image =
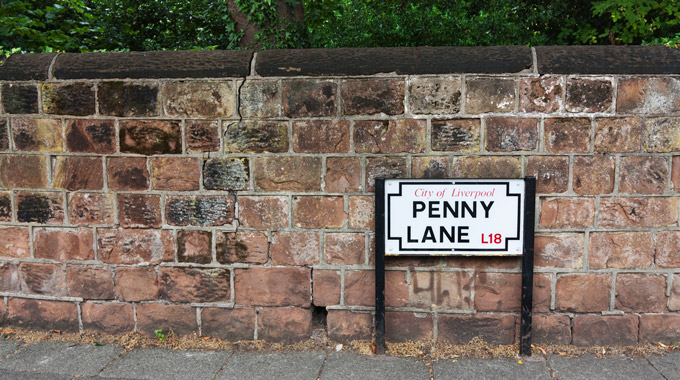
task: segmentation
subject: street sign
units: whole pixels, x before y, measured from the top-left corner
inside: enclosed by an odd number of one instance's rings
[[[384,197],[386,234],[385,255],[483,255],[520,256],[523,252],[523,219],[525,182],[521,179],[493,180],[434,180],[388,179],[385,183]]]

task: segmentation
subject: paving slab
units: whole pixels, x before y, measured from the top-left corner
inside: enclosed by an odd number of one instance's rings
[[[385,356],[369,356],[350,353],[338,353],[332,352],[328,357],[324,366],[321,377],[322,380],[355,380],[360,379],[421,380],[430,380],[429,372],[424,362],[413,358],[409,358]]]
[[[26,345],[0,363],[0,368],[16,371],[32,371],[44,373],[61,374],[76,376],[92,376],[97,374],[123,351],[119,346],[98,346],[56,342],[40,342]]]
[[[670,379],[680,379],[680,352],[674,352],[668,354],[664,356],[652,356],[646,357],[649,361],[665,378]]]
[[[0,361],[1,361],[9,354],[15,352],[18,348],[19,345],[14,341],[12,339],[12,341],[0,339]]]
[[[324,351],[312,352],[272,353],[244,353],[234,354],[229,360],[227,364],[217,378],[219,380],[237,379],[242,380],[252,380],[272,378],[279,380],[317,380],[326,355]]]
[[[66,375],[61,375],[31,372],[19,371],[7,370],[3,370],[0,374],[0,378],[4,380],[71,380],[74,376]]]
[[[630,358],[626,357],[612,358],[597,358],[592,355],[584,355],[577,358],[571,358],[551,356],[548,359],[549,364],[556,376],[558,380],[596,380],[629,379],[664,380],[657,370],[648,363],[646,359],[642,358]]]
[[[183,380],[190,380],[213,379],[232,353],[226,352],[202,351],[177,351],[162,349],[135,349],[115,360],[103,370],[99,376],[105,378],[150,379],[159,379],[168,380],[172,379]]]
[[[512,379],[520,379],[553,380],[544,360],[523,360],[523,364],[519,364],[517,360],[501,359],[459,359],[455,361],[449,360],[439,360],[433,363],[434,379],[474,379],[483,380]]]

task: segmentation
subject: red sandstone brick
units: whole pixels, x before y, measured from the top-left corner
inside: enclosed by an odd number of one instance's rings
[[[573,344],[577,346],[610,345],[634,345],[638,343],[638,316],[634,315],[612,316],[588,315],[575,315],[573,321]]]
[[[91,331],[96,333],[117,334],[125,334],[134,331],[134,310],[132,304],[114,303],[96,303],[86,302],[81,305],[83,328],[86,331]]]
[[[651,198],[603,198],[600,200],[599,215],[599,225],[605,228],[658,227],[662,227],[674,225],[678,224],[678,198],[668,198],[655,197]]]
[[[473,338],[480,337],[486,342],[493,344],[512,344],[515,340],[515,333],[516,317],[513,315],[470,315],[448,314],[440,314],[438,318],[438,336],[437,340],[443,342],[451,344],[465,344],[471,341]]]
[[[240,305],[269,306],[289,306],[310,307],[311,289],[310,290],[311,272],[309,268],[268,268],[254,267],[246,269],[234,269],[234,284],[235,304]]]
[[[324,81],[316,80],[300,79],[298,80],[289,80],[283,81],[282,88],[283,111],[285,116],[293,118],[304,117],[312,117],[335,116],[337,113],[337,84],[333,81]]]
[[[595,151],[603,153],[614,153],[637,152],[641,150],[642,143],[643,121],[641,117],[627,117],[625,118],[609,118],[597,119],[597,127],[595,137]]]
[[[598,155],[596,156],[577,156],[574,160],[573,188],[576,193],[582,195],[594,195],[611,193],[614,189],[615,161],[613,156]]]
[[[345,302],[348,305],[365,306],[375,306],[375,276],[374,271],[363,271],[345,271]],[[385,298],[386,306],[391,307],[403,307],[408,305],[409,301],[409,288],[406,282],[406,272],[400,271],[387,271],[385,279]]]
[[[570,317],[566,315],[541,315],[534,314],[532,318],[532,342],[543,344],[566,345],[571,344],[571,332]]]
[[[676,268],[680,266],[680,231],[658,231],[656,239],[656,250],[655,263],[657,267],[664,268]]]
[[[326,234],[324,246],[324,260],[326,264],[349,265],[353,265],[365,263],[365,239],[363,234],[352,233]]]
[[[534,312],[550,312],[551,298],[552,298],[551,281],[550,275],[545,273],[537,273],[534,275],[533,286],[533,291],[532,304]]]
[[[592,232],[590,235],[589,248],[589,263],[591,269],[619,268],[626,269],[632,269],[636,268],[643,269],[650,268],[653,262],[655,251],[653,234],[650,232],[620,232],[616,233],[598,232]]]
[[[110,269],[102,267],[78,266],[69,266],[67,269],[67,283],[69,291],[69,295],[73,297],[80,297],[84,299],[109,300],[114,298],[114,294],[113,277]]]
[[[257,189],[267,191],[298,191],[302,192],[317,191],[321,191],[321,182],[322,166],[320,157],[256,157],[253,159],[254,165],[254,175],[255,185]]]
[[[542,198],[541,203],[540,226],[546,228],[556,228],[583,229],[593,225],[595,212],[594,207],[594,200],[585,198]]]
[[[77,305],[75,303],[32,299],[9,298],[8,307],[8,319],[11,325],[26,329],[47,330],[59,330],[65,332],[79,332]]]
[[[178,261],[202,264],[208,264],[212,262],[212,235],[210,231],[186,230],[179,230],[177,236],[177,245]]]
[[[11,194],[8,192],[0,192],[0,221],[5,222],[11,222],[13,215],[13,210],[11,202]]]
[[[118,215],[120,226],[128,228],[160,228],[162,224],[161,214],[160,199],[160,195],[136,194],[118,194]]]
[[[172,120],[121,120],[120,125],[119,136],[121,153],[132,153],[145,155],[166,154],[182,154],[182,143],[180,122]]]
[[[228,302],[230,299],[230,270],[218,268],[210,269],[185,268],[161,267],[159,273],[159,278],[160,296],[164,299],[176,303]]]
[[[201,312],[201,326],[202,335],[220,339],[224,339],[229,341],[250,340],[254,340],[255,320],[255,309],[251,308],[235,308],[231,309],[215,308],[204,308]]]
[[[413,271],[411,271],[411,285],[409,289],[409,305],[415,307],[428,309],[465,310],[471,309],[472,302],[471,299],[472,275],[470,272]]]
[[[378,178],[404,178],[408,177],[408,172],[405,158],[397,157],[368,157],[366,165],[366,181],[367,191],[370,192],[374,191],[375,179]]]
[[[601,312],[609,309],[611,281],[610,275],[606,274],[591,274],[569,274],[558,277],[556,284],[556,310],[560,311],[575,312]]]
[[[403,79],[351,79],[342,81],[343,114],[348,115],[354,115],[361,114],[365,115],[378,114],[396,115],[404,113],[405,84]]]
[[[661,312],[665,311],[667,300],[665,295],[666,287],[666,276],[657,274],[619,273],[616,278],[616,308],[628,312]]]
[[[171,231],[167,230],[112,229],[100,229],[98,235],[99,259],[105,263],[118,264],[158,264],[162,262],[173,261],[174,257],[174,240]]]
[[[467,90],[465,102],[466,106],[466,112],[472,114],[476,114],[492,112],[512,112],[514,108],[515,98],[515,83],[513,79],[493,78],[477,78],[466,80],[466,84]]]
[[[491,117],[486,119],[486,143],[485,147],[487,151],[498,152],[525,151],[531,151],[536,149],[538,145],[538,120],[526,118],[511,118]]]
[[[547,152],[552,153],[585,153],[590,151],[591,133],[591,123],[589,119],[581,118],[559,118],[557,119],[546,119],[544,123],[545,132],[545,144]]]
[[[375,202],[374,197],[368,196],[351,196],[349,199],[349,228],[366,229],[374,229],[374,204]]]
[[[521,293],[521,275],[510,273],[490,273],[482,272],[475,275],[475,308],[480,311],[516,311],[520,309]]]
[[[519,91],[520,96],[519,105],[519,111],[533,113],[533,112],[548,113],[559,111],[562,105],[562,100],[563,86],[561,78],[557,77],[543,77],[539,78],[531,78],[521,79]]]
[[[26,258],[30,256],[29,228],[9,227],[0,229],[0,257],[7,258]]]
[[[77,156],[58,156],[56,159],[53,187],[57,188],[61,188],[73,191],[78,190],[98,190],[103,188],[103,168],[101,158]]]
[[[293,151],[303,153],[348,153],[350,150],[350,136],[349,121],[339,120],[310,120],[306,121],[297,121],[293,123]]]
[[[294,231],[290,232],[276,232],[273,237],[270,248],[271,261],[273,265],[285,265],[298,266],[319,264],[320,260],[320,241],[319,234],[315,232],[301,232]]]
[[[34,263],[24,262],[19,265],[21,288],[22,292],[26,293],[55,296],[67,296],[68,292],[65,272],[61,266],[53,264]]]
[[[662,315],[640,315],[639,336],[641,342],[673,344],[680,340],[680,315],[674,314],[666,314]]]
[[[89,193],[83,193],[79,192],[69,194],[68,208],[69,212],[69,223],[83,226],[96,225],[111,225],[114,223],[113,198],[113,194]]]
[[[569,174],[569,157],[532,156],[527,159],[526,176],[535,176],[537,179],[536,189],[537,193],[562,193],[568,190]]]
[[[41,228],[34,231],[34,253],[36,258],[41,258],[59,261],[88,260],[94,260],[93,239],[93,235],[92,230],[83,228],[77,229],[66,229],[62,230]]]
[[[79,119],[68,121],[66,128],[66,144],[68,152],[82,152],[104,154],[110,154],[116,152],[115,128],[113,120],[101,120]]]
[[[672,285],[670,289],[670,296],[668,305],[668,309],[672,311],[680,311],[680,275],[675,274],[671,276],[672,281]]]
[[[310,309],[292,308],[261,308],[258,313],[258,339],[274,342],[295,342],[309,339],[311,333],[312,317]]]
[[[162,330],[166,335],[171,331],[179,336],[188,335],[198,331],[198,327],[196,317],[196,312],[193,307],[180,305],[150,304],[141,304],[136,307],[137,319],[137,331],[143,335],[156,338],[156,330]]]
[[[419,341],[433,338],[433,320],[431,314],[418,314],[410,312],[386,312],[385,317],[386,340],[393,342]]]
[[[269,243],[265,234],[258,232],[247,232],[239,231],[234,233],[224,232],[217,232],[216,245],[216,257],[218,262],[222,264],[241,263],[264,263],[268,260]]]
[[[680,156],[673,156],[672,159],[672,165],[671,178],[673,186],[673,188],[676,192],[680,191]]]
[[[326,306],[339,305],[340,303],[341,289],[341,277],[339,272],[331,270],[313,270],[313,302],[314,306]]]
[[[5,292],[21,292],[21,287],[20,278],[18,265],[8,262],[0,262],[0,291]]]
[[[47,169],[45,157],[36,155],[2,155],[0,158],[0,186],[11,189],[16,188],[47,188]]]
[[[20,151],[63,152],[63,147],[62,128],[61,121],[57,119],[37,118],[15,118],[11,120],[11,132],[14,149]]]
[[[158,157],[151,159],[151,170],[152,188],[156,190],[183,191],[194,191],[199,189],[200,175],[200,164],[198,158],[184,157]]]
[[[347,310],[329,310],[327,317],[327,326],[328,336],[331,340],[346,343],[356,340],[371,340],[373,329],[373,318],[371,314],[354,312]]]
[[[149,187],[149,175],[147,167],[147,159],[142,157],[110,157],[107,162],[108,186],[111,190],[147,190]]]
[[[575,78],[569,78],[566,84],[566,110],[569,112],[606,112],[611,107],[613,100],[613,86],[610,80],[606,80]]]
[[[117,300],[132,302],[157,300],[159,295],[159,290],[156,269],[149,267],[118,267],[115,272],[115,295]]]
[[[644,194],[661,194],[666,190],[668,179],[667,175],[668,171],[667,161],[664,157],[642,156],[633,156],[631,157],[625,157],[621,158],[619,174],[620,178],[619,187],[619,191],[623,193]]]
[[[361,180],[361,166],[359,158],[345,157],[329,157],[326,162],[325,189],[326,193],[350,193],[360,191],[362,187]]]
[[[677,95],[678,83],[677,79],[668,77],[638,78],[624,78],[620,79],[618,85],[617,112],[622,113],[641,113],[650,114],[675,112],[680,110],[680,99]]]
[[[215,120],[186,120],[186,132],[187,150],[190,153],[205,152],[215,152],[220,151],[220,140],[219,121]]]
[[[643,144],[645,149],[649,152],[661,153],[668,152],[675,152],[680,151],[680,117],[661,117],[651,118],[649,117],[645,119],[645,127]]]
[[[294,199],[293,214],[293,221],[296,228],[342,228],[345,224],[347,220],[347,214],[344,210],[344,199],[340,197],[301,196]]]
[[[386,120],[364,121],[356,121],[354,128],[354,137],[355,149],[357,153],[381,153],[385,154],[398,153],[423,153],[426,147],[426,121],[415,119],[404,119],[402,120]]]
[[[536,267],[555,268],[562,268],[579,269],[583,267],[585,247],[583,234],[553,234],[549,235],[537,235],[534,240],[535,258],[534,264]],[[593,235],[591,233],[591,242]]]
[[[15,198],[17,213],[17,221],[29,223],[31,222],[45,224],[62,224],[64,221],[64,215],[63,194],[59,192],[15,192]]]
[[[428,179],[433,178],[449,178],[449,164],[447,156],[419,156],[412,158],[412,165],[411,169],[413,178],[424,178]]]
[[[282,197],[258,197],[244,196],[239,198],[239,221],[242,226],[252,228],[259,230],[276,230],[287,227],[289,222],[289,203],[287,199]]]
[[[218,118],[222,117],[227,118],[233,116],[235,109],[235,91],[233,83],[228,80],[216,81],[218,80],[203,80],[199,81],[191,81],[169,82],[164,84],[161,91],[163,100],[163,105],[166,115],[175,116],[199,118]]]

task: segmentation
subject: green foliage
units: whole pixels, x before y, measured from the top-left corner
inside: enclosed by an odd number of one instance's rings
[[[248,20],[252,22],[259,30],[255,35],[255,39],[260,47],[264,49],[291,48],[297,48],[304,47],[306,30],[303,23],[291,22],[295,17],[291,14],[281,14],[279,7],[279,1],[275,0],[234,0],[241,12],[247,15]],[[297,0],[284,0],[290,10],[299,3]]]
[[[156,330],[154,330],[156,336],[160,343],[164,343],[166,338],[166,336],[161,328]]]

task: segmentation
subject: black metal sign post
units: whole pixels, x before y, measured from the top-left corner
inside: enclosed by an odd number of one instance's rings
[[[385,354],[385,239],[385,206],[384,202],[385,194],[385,179],[375,179],[375,255],[375,303],[376,309],[375,318],[376,340],[376,354]]]

